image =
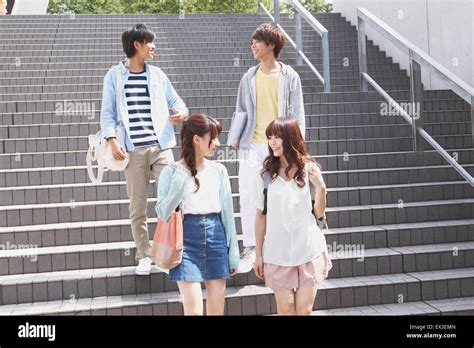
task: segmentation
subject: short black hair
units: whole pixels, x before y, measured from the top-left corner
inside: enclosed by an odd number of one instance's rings
[[[130,58],[136,54],[136,50],[134,46],[134,42],[137,41],[141,43],[146,43],[154,41],[156,36],[154,32],[145,24],[140,23],[135,25],[126,31],[122,35],[122,39],[123,49],[127,57]]]

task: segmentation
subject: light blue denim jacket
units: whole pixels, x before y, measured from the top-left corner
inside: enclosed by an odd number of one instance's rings
[[[186,183],[189,174],[181,170],[173,168],[172,166],[168,166],[162,170],[158,183],[158,190],[156,208],[157,215],[161,220],[168,221],[176,207],[180,205],[184,198]],[[224,165],[213,161],[209,161],[214,167],[218,174],[219,180],[219,187],[221,211],[220,215],[224,228],[226,234],[229,259],[229,269],[237,269],[239,262],[239,250],[236,231],[231,187],[227,171]]]
[[[120,104],[122,102],[126,111],[125,85],[130,74],[123,61],[118,64],[122,77],[122,84],[117,88],[116,84],[115,67],[110,68],[104,78],[103,85],[103,94],[100,117],[101,130],[104,137],[116,136],[116,128],[118,124],[116,105],[116,91],[120,92]],[[186,106],[182,99],[178,96],[166,74],[160,69],[145,62],[146,73],[151,103],[151,117],[155,128],[157,114],[154,108],[158,94],[158,89],[164,89],[166,99],[169,109],[173,108],[184,111],[187,115],[188,113]],[[176,142],[173,125],[166,119],[165,127],[162,134],[158,139],[161,149],[168,149],[176,146]],[[129,135],[129,126],[128,117],[124,117],[122,121],[126,132],[125,141],[125,146],[127,151],[134,151],[134,146]],[[158,78],[157,82],[151,79],[151,69],[156,69]],[[168,110],[162,114],[169,115]]]
[[[230,134],[236,134],[235,138],[240,139],[240,149],[249,149],[253,141],[253,137],[256,124],[256,73],[259,65],[251,68],[245,73],[240,82],[238,93],[235,113],[232,120]],[[282,68],[279,80],[278,97],[278,117],[292,116],[296,119],[300,127],[304,139],[305,137],[305,117],[304,104],[301,81],[299,75],[291,66],[279,62]],[[229,136],[227,145],[232,146],[235,139]],[[231,128],[236,127],[236,129]]]

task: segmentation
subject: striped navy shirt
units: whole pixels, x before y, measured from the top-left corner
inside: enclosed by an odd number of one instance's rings
[[[133,144],[136,148],[154,145],[158,144],[158,139],[154,130],[151,115],[150,106],[151,108],[150,96],[147,83],[146,71],[139,73],[130,73],[129,77],[125,86],[126,99],[130,128],[130,137]]]

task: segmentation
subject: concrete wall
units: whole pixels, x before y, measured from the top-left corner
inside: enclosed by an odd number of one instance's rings
[[[47,13],[47,9],[49,0],[16,0],[11,14],[14,15],[43,15]]]
[[[474,55],[473,51],[474,43],[473,31],[474,27],[474,6],[472,0],[333,0],[333,6],[334,12],[339,12],[354,25],[357,25],[357,8],[362,6],[383,21],[404,37],[420,48],[446,68],[471,86],[474,86]],[[389,55],[405,69],[409,70],[407,54],[401,52],[394,46],[367,27],[367,35]],[[425,88],[432,89],[442,89],[447,88],[439,79],[424,71],[422,75]]]

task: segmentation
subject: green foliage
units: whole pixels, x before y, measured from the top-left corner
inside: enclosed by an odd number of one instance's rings
[[[234,13],[257,12],[258,1],[253,0],[185,0],[184,3],[184,13]]]
[[[327,12],[332,12],[332,4],[325,3],[324,0],[299,0],[299,1],[310,13]],[[283,4],[279,7],[281,7],[281,12],[292,12],[292,6],[288,4]]]
[[[178,13],[180,10],[180,2],[176,0],[142,0],[138,1],[123,1],[124,5],[124,13],[134,14],[145,13]]]
[[[179,0],[95,0],[49,0],[48,13],[53,14],[75,13],[80,14],[140,14],[163,13],[178,13],[180,9],[180,4]]]
[[[80,14],[109,14],[113,13],[122,14],[128,13],[129,14],[172,13],[256,13],[258,9],[258,0],[152,0],[49,0],[48,13],[55,14],[75,13]],[[328,12],[332,11],[332,4],[325,4],[323,0],[300,0],[301,4],[312,13],[319,12]],[[282,1],[280,7],[282,12],[290,12],[292,7]],[[263,0],[264,5],[271,11],[273,11],[273,0]]]
[[[88,14],[97,14],[118,13],[122,13],[122,1],[106,0],[50,0],[48,7],[48,14],[63,14],[67,13]]]

